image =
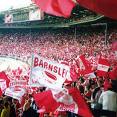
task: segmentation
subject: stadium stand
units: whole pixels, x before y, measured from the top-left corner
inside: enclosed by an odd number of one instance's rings
[[[101,56],[105,58],[109,61],[110,65],[109,69],[110,71],[117,67],[117,57],[112,49],[112,43],[117,40],[117,25],[116,21],[105,17],[78,6],[72,11],[71,17],[67,19],[61,18],[46,14],[44,14],[44,20],[35,20],[33,21],[27,20],[28,15],[26,13],[24,16],[24,12],[27,13],[27,10],[32,9],[31,5],[29,8],[10,10],[10,13],[16,13],[15,20],[10,23],[4,23],[4,15],[9,11],[2,12],[0,15],[0,57],[10,57],[16,60],[20,60],[26,63],[31,66],[31,59],[33,54],[37,54],[49,60],[53,60],[59,63],[62,61],[68,62],[72,65],[74,64],[74,60],[79,56],[85,54],[87,60],[89,60],[93,67],[93,70],[96,71],[99,58]],[[117,88],[116,84],[117,82],[116,78],[110,80],[109,75],[107,78],[96,76],[96,78],[92,79],[86,77],[81,75],[82,76],[78,76],[76,81],[69,84],[64,87],[68,88],[75,87],[79,89],[82,96],[85,100],[95,117],[100,117],[99,113],[105,114],[105,111],[101,112],[92,108],[92,104],[95,100],[94,97],[99,98],[102,91],[101,89],[106,90],[103,88],[112,88],[109,83],[111,82],[115,93]],[[14,117],[25,117],[26,112],[29,108],[34,106],[34,112],[38,109],[32,98],[33,93],[37,92],[36,93],[45,91],[45,87],[40,87],[42,88],[35,87],[31,89],[31,87],[26,87],[26,91],[22,98],[22,102],[19,104],[18,100],[3,95],[0,88],[0,107],[7,106],[7,102],[4,106],[3,100],[4,102],[5,100],[14,106],[9,105],[11,109],[15,109]],[[21,68],[14,69],[10,71],[9,68],[4,71],[0,71],[0,77],[6,73],[6,76],[12,81],[12,79],[18,79],[18,81],[23,80],[28,82],[30,75],[30,67],[24,75]],[[58,115],[65,117],[70,114],[70,117],[81,117],[72,113],[64,112],[58,112]],[[53,112],[47,113],[48,112],[43,113],[39,112],[43,116],[54,117],[57,112],[51,113]],[[114,109],[114,113],[110,111],[106,112],[109,116],[107,117],[113,117],[109,114],[113,114],[114,117],[116,113]],[[99,94],[94,90],[98,89],[101,90]],[[29,116],[34,117],[38,117],[31,115]],[[96,93],[99,95],[97,97]],[[101,99],[99,99],[101,104]],[[112,103],[113,105],[116,103]]]

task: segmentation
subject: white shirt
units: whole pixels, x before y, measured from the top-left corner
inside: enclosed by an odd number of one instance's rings
[[[103,104],[102,105],[102,109],[104,110],[107,110],[116,112],[117,110],[117,93],[109,90],[104,92],[103,92],[100,97],[99,99],[99,103]]]

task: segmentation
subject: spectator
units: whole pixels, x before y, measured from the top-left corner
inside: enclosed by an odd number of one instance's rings
[[[7,101],[6,103],[5,101],[4,106],[4,107],[1,113],[1,117],[10,117],[10,107]]]
[[[102,110],[103,108],[102,113],[101,115],[105,115],[107,117],[116,117],[117,107],[117,93],[113,91],[111,84],[109,88],[108,86],[108,90],[102,93],[99,99],[99,103],[102,104]]]

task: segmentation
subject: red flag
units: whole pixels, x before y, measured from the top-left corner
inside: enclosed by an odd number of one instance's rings
[[[96,78],[96,75],[95,75],[93,70],[89,69],[88,69],[86,70],[85,71],[85,77],[92,78]]]
[[[49,14],[55,15],[56,16],[65,17],[69,17],[73,8],[75,5],[75,3],[71,0],[31,0],[34,1],[35,4],[45,12]]]
[[[59,105],[59,104],[53,97],[51,90],[47,90],[49,91],[41,92],[43,93],[34,94],[34,99],[37,105],[38,106],[42,108],[43,107],[45,107],[47,112],[54,112],[57,108]],[[47,98],[48,98],[48,99],[47,100]]]
[[[117,65],[113,70],[109,72],[109,78],[112,80],[117,80]]]
[[[87,60],[86,59],[84,55],[79,56],[76,60],[76,61],[78,64],[79,68],[83,70],[90,69],[92,68],[90,62]]]
[[[2,91],[0,87],[0,98],[2,95]]]
[[[78,57],[76,61],[80,69],[81,76],[82,75],[84,75],[91,78],[95,78],[96,77],[92,69],[92,67],[90,63],[85,57],[86,56],[82,55]]]
[[[1,72],[0,73],[0,79],[4,79],[6,82],[7,88],[9,85],[9,83],[10,81],[7,76],[5,72],[3,71]]]
[[[54,92],[50,90],[40,93],[36,94],[34,94],[34,99],[37,105],[43,107],[45,107],[45,110],[49,112],[51,111],[52,112],[56,110],[61,111],[70,111],[74,113],[78,114],[83,117],[92,117],[92,114],[89,109],[85,101],[80,94],[80,93],[76,88],[72,88],[68,90],[66,89],[65,89],[61,91],[57,91],[57,93]],[[48,100],[47,98],[48,96]]]
[[[110,65],[107,59],[103,58],[100,57],[98,62],[97,71],[97,76],[106,76]]]
[[[77,0],[77,1],[79,4],[80,5],[86,8],[96,12],[98,13],[106,16],[114,19],[117,19],[117,12],[116,14],[117,10],[117,1],[115,0]]]
[[[73,98],[73,100],[77,103],[78,107],[78,115],[82,116],[83,117],[92,117],[93,116],[90,110],[89,109],[89,108],[85,101],[78,90],[76,89],[78,88],[71,88],[70,90],[69,88],[69,93]]]

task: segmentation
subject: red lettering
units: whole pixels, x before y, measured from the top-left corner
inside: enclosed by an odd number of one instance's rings
[[[58,67],[56,66],[54,66],[54,68],[53,72],[57,73],[57,71]]]
[[[62,72],[62,77],[65,77],[66,71],[64,68]]]
[[[46,62],[44,62],[44,68],[47,69],[48,67],[48,63]]]
[[[37,57],[35,57],[34,60],[34,67],[38,66],[38,61],[39,61]]]
[[[64,105],[66,104],[61,103],[60,108],[59,106],[60,110],[64,110],[74,112],[75,108],[75,104],[74,103],[69,105]]]
[[[51,71],[53,70],[53,65],[49,64],[48,70],[52,70]]]
[[[59,73],[57,74],[64,78],[67,76],[68,71],[65,69],[60,68],[62,67],[54,66],[53,64],[49,64],[48,62],[41,60],[43,59],[38,59],[38,57],[35,57],[34,60],[34,67],[38,66],[46,69],[50,71],[53,71],[55,73]]]
[[[60,93],[53,95],[57,98],[59,98],[63,96],[65,94],[62,92],[58,92]]]
[[[39,67],[42,66],[43,68],[43,60],[40,60],[39,63]]]
[[[58,72],[58,73],[61,77],[61,69],[59,67]]]
[[[66,71],[65,76],[66,77],[68,72],[69,71]]]

